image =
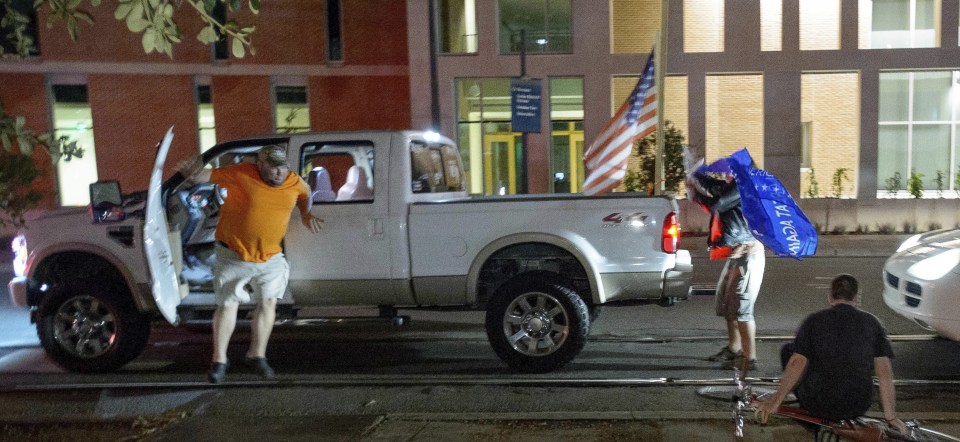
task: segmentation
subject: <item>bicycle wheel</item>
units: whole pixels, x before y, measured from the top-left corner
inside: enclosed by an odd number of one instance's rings
[[[917,425],[914,427],[908,427],[911,432],[912,440],[918,442],[960,442],[960,438],[955,437],[945,433],[929,428],[924,427],[914,421],[910,421]]]
[[[904,435],[892,428],[888,428],[885,432],[885,439],[892,441],[915,442],[960,442],[960,438],[958,438],[931,428],[925,427],[914,420],[904,422],[907,426],[909,434]]]

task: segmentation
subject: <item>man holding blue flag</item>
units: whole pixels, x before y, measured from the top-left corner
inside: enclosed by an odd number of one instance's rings
[[[727,321],[728,343],[718,353],[707,358],[711,361],[721,361],[723,369],[730,369],[736,366],[742,370],[757,370],[755,338],[756,332],[754,307],[762,281],[765,268],[764,245],[753,236],[741,209],[740,195],[733,174],[710,165],[710,168],[699,168],[687,174],[688,197],[711,214],[708,244],[711,259],[727,259],[716,288],[716,313]]]

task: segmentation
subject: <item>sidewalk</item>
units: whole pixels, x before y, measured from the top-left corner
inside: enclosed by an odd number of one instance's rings
[[[908,234],[875,234],[843,235],[821,234],[818,238],[818,247],[815,257],[826,257],[843,256],[854,257],[858,256],[867,257],[887,257],[893,254],[901,243],[912,235]],[[708,258],[706,236],[682,236],[680,240],[680,248],[689,250],[693,258]],[[767,256],[775,256],[768,249]]]

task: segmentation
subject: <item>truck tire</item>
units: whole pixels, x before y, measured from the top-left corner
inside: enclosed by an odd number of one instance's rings
[[[123,296],[125,289],[111,290],[109,285],[88,283],[61,287],[52,291],[41,303],[39,308],[38,333],[44,349],[60,366],[74,372],[90,373],[111,372],[121,367],[138,356],[146,346],[150,332],[150,321],[138,312],[130,296]]]
[[[587,306],[577,293],[562,283],[532,275],[518,277],[502,285],[488,303],[485,322],[488,338],[496,354],[512,368],[520,372],[533,373],[546,373],[560,368],[575,358],[584,347],[589,333],[590,320]]]

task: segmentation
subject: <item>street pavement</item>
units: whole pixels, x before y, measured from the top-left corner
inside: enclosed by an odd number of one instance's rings
[[[200,439],[216,441],[269,440],[406,441],[495,440],[555,441],[560,440],[606,441],[626,440],[705,441],[732,439],[733,428],[729,404],[697,396],[695,385],[656,385],[625,388],[580,388],[582,406],[549,402],[518,412],[497,405],[509,399],[501,395],[543,395],[545,399],[562,397],[563,387],[516,388],[506,393],[494,388],[446,386],[381,387],[358,397],[347,388],[311,388],[307,385],[267,383],[211,387],[198,380],[196,387],[169,391],[130,392],[126,390],[45,394],[0,390],[0,429],[0,440],[57,440],[61,439],[179,441]],[[960,413],[955,386],[947,394],[935,388],[907,388],[900,399],[902,413],[951,434],[960,434]],[[823,235],[817,256],[888,256],[907,235]],[[744,440],[788,442],[813,439],[801,426],[780,418],[764,426],[748,422]],[[50,398],[70,398],[71,412],[58,415],[46,411]],[[704,257],[703,237],[684,238],[682,246],[691,249],[696,259]],[[615,395],[626,395],[619,400],[631,404],[620,408],[597,407]],[[417,405],[413,398],[428,391],[436,402],[433,406]],[[128,406],[135,401],[140,412],[136,415],[111,412],[114,407]],[[0,317],[0,347],[12,345],[5,339],[8,317]],[[41,367],[49,367],[49,361],[22,361]],[[24,353],[0,353],[0,361]],[[297,403],[296,409],[283,409],[283,404]],[[457,403],[475,403],[462,407]]]

